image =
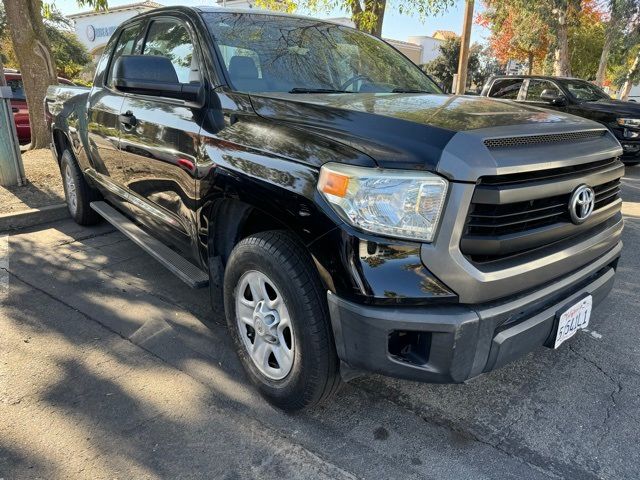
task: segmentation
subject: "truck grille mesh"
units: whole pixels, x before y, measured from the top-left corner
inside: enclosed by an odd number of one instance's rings
[[[590,130],[588,131],[583,131],[552,134],[511,137],[495,138],[485,139],[484,143],[487,148],[492,149],[508,147],[527,146],[525,145],[554,143],[567,142],[572,142],[601,137],[606,134],[606,130]]]
[[[473,261],[479,263],[502,260],[584,233],[610,218],[619,211],[620,195],[620,179],[623,169],[621,162],[614,158],[576,166],[532,172],[482,178],[477,186],[467,219],[461,243],[461,251]],[[569,213],[569,201],[574,189],[584,183],[590,185],[596,194],[593,218],[581,225],[573,225]],[[512,194],[522,188],[536,193],[535,198],[522,201],[519,196],[517,201],[503,200],[502,193]],[[550,186],[553,194],[539,198],[539,192]],[[487,191],[493,195],[487,196]]]

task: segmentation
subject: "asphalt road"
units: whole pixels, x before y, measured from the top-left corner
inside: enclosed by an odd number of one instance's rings
[[[462,385],[427,385],[371,376],[358,379],[345,386],[331,405],[308,412],[289,416],[270,407],[248,386],[232,351],[223,321],[211,311],[206,290],[192,291],[108,225],[82,229],[67,221],[53,223],[40,230],[0,238],[0,470],[0,479],[45,478],[310,478],[432,479],[529,478],[638,478],[640,474],[640,291],[640,167],[635,167],[624,180],[625,246],[615,290],[593,313],[589,332],[581,332],[557,351],[541,348],[515,363]]]

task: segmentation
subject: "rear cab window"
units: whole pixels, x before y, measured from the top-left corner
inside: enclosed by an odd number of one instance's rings
[[[495,98],[517,100],[519,95],[520,90],[524,82],[523,79],[519,79],[499,79],[494,82],[488,96]]]

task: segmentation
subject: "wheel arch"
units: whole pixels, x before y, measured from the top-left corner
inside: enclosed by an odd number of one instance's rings
[[[60,164],[63,152],[66,150],[70,150],[73,154],[73,150],[71,142],[66,133],[62,130],[58,128],[54,128],[52,131],[52,143],[55,154],[58,164]]]

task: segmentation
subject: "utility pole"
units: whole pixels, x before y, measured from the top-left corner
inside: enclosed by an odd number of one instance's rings
[[[6,79],[4,73],[4,68],[0,58],[0,186],[22,186],[25,182],[25,177],[14,120],[11,107],[10,100],[13,95],[10,87],[7,86]]]
[[[471,28],[473,20],[474,4],[474,0],[465,0],[465,7],[464,20],[461,39],[459,62],[456,87],[454,93],[460,95],[464,94],[466,89],[467,75],[467,71],[469,55]]]

